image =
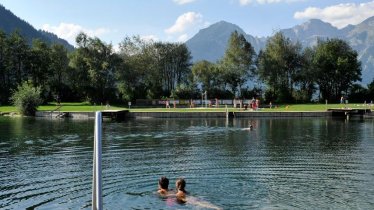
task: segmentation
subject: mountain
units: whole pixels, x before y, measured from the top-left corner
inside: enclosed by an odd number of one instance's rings
[[[35,28],[25,21],[16,16],[10,11],[1,5],[0,6],[0,30],[4,31],[7,34],[9,34],[16,30],[17,30],[31,43],[33,38],[34,39],[40,39],[48,43],[54,43],[61,44],[67,48],[70,51],[74,49],[75,48],[66,41],[66,40],[58,38],[55,34],[40,30],[36,30]]]
[[[316,44],[318,39],[326,39],[332,37],[337,37],[342,38],[344,37],[342,31],[333,26],[329,23],[326,23],[320,20],[316,19],[312,19],[300,25],[298,25],[292,28],[288,29],[281,30],[282,33],[287,37],[294,41],[299,41],[302,45],[307,46],[311,46]]]
[[[373,81],[374,75],[374,16],[357,25],[349,25],[341,29],[336,28],[330,24],[317,19],[312,19],[288,29],[279,30],[294,42],[299,41],[304,47],[317,45],[316,44],[319,39],[336,38],[342,39],[348,42],[354,50],[358,51],[358,57],[362,64],[362,83],[367,84]],[[224,55],[230,35],[235,30],[246,37],[247,41],[251,43],[256,52],[265,47],[268,37],[264,38],[255,37],[247,34],[237,25],[223,21],[221,21],[201,30],[194,36],[186,42],[186,44],[190,51],[194,62],[201,60],[206,60],[214,62],[221,58]]]
[[[264,41],[247,34],[238,26],[234,24],[223,21],[221,21],[212,25],[207,28],[201,30],[193,37],[186,42],[186,44],[190,51],[193,56],[193,61],[196,61],[204,59],[214,62],[222,57],[226,49],[228,41],[232,32],[236,30],[239,34],[243,34],[247,40],[251,43],[257,53],[264,45]]]

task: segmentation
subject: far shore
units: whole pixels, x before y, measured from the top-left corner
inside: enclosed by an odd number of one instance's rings
[[[47,112],[92,112],[110,110],[126,110],[132,113],[142,112],[155,113],[167,113],[171,112],[176,113],[197,113],[201,112],[206,113],[212,112],[210,113],[219,112],[223,113],[230,112],[234,113],[247,112],[257,112],[261,113],[270,112],[324,112],[330,109],[368,109],[373,110],[374,106],[370,104],[301,104],[295,104],[275,105],[271,107],[264,107],[254,110],[249,108],[239,107],[234,108],[233,106],[220,105],[219,107],[213,107],[209,108],[203,107],[188,108],[184,107],[173,107],[169,108],[161,107],[129,107],[114,105],[108,105],[104,106],[98,105],[92,105],[85,103],[61,103],[61,106],[59,106],[55,103],[51,103],[47,105],[38,106],[38,111]],[[0,115],[18,115],[16,107],[12,106],[0,106]]]

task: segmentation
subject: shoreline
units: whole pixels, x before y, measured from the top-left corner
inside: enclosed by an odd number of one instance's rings
[[[171,112],[125,112],[125,119],[150,118],[227,118],[237,118],[260,117],[270,117],[274,118],[289,117],[332,117],[332,113],[328,111],[282,111],[278,112],[252,111],[237,111],[233,112]],[[51,118],[55,118],[57,119],[61,118],[84,119],[94,119],[95,115],[95,112],[59,112],[41,111],[37,111],[35,117]]]
[[[338,116],[331,111],[273,111],[269,112],[265,111],[230,111],[226,112],[220,111],[212,111],[204,112],[200,111],[196,112],[188,112],[168,111],[162,112],[158,111],[140,112],[133,112],[126,110],[113,110],[113,114],[107,114],[104,118],[111,118],[115,120],[133,119],[144,118],[257,118],[261,117],[268,118],[286,118],[324,117],[346,117],[347,113],[342,113]],[[94,119],[95,115],[95,111],[58,111],[60,112],[52,111],[37,111],[34,118],[43,118],[60,119],[64,118],[73,119]],[[374,118],[374,112],[358,115],[354,114],[350,114],[351,117]],[[8,117],[21,116],[13,112],[7,113],[3,112],[0,116],[10,116]],[[117,115],[120,116],[120,119],[117,118]],[[108,109],[107,111],[102,111],[108,113]]]

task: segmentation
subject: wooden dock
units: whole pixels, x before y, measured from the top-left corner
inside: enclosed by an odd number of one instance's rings
[[[130,111],[127,110],[105,110],[101,111],[102,113],[102,117],[105,118],[109,118],[115,121],[124,121],[128,112]]]
[[[94,119],[95,117],[95,112],[85,112],[55,111],[37,111],[35,116],[38,117],[45,117],[55,119],[71,118],[76,119]],[[128,116],[129,118],[129,111],[127,110],[102,110],[102,118],[109,119],[116,121],[124,121]]]
[[[363,116],[371,113],[371,109],[363,109],[345,108],[332,108],[327,110],[332,113],[331,116],[334,117],[344,117],[348,118],[352,116],[352,117],[355,116],[363,117]]]

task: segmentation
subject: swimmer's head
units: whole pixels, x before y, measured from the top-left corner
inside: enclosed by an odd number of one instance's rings
[[[169,181],[165,176],[163,176],[159,179],[158,183],[161,189],[168,189]]]
[[[178,180],[177,178],[176,184],[176,188],[179,190],[184,192],[185,190],[186,183],[184,179],[183,178],[179,178]]]

